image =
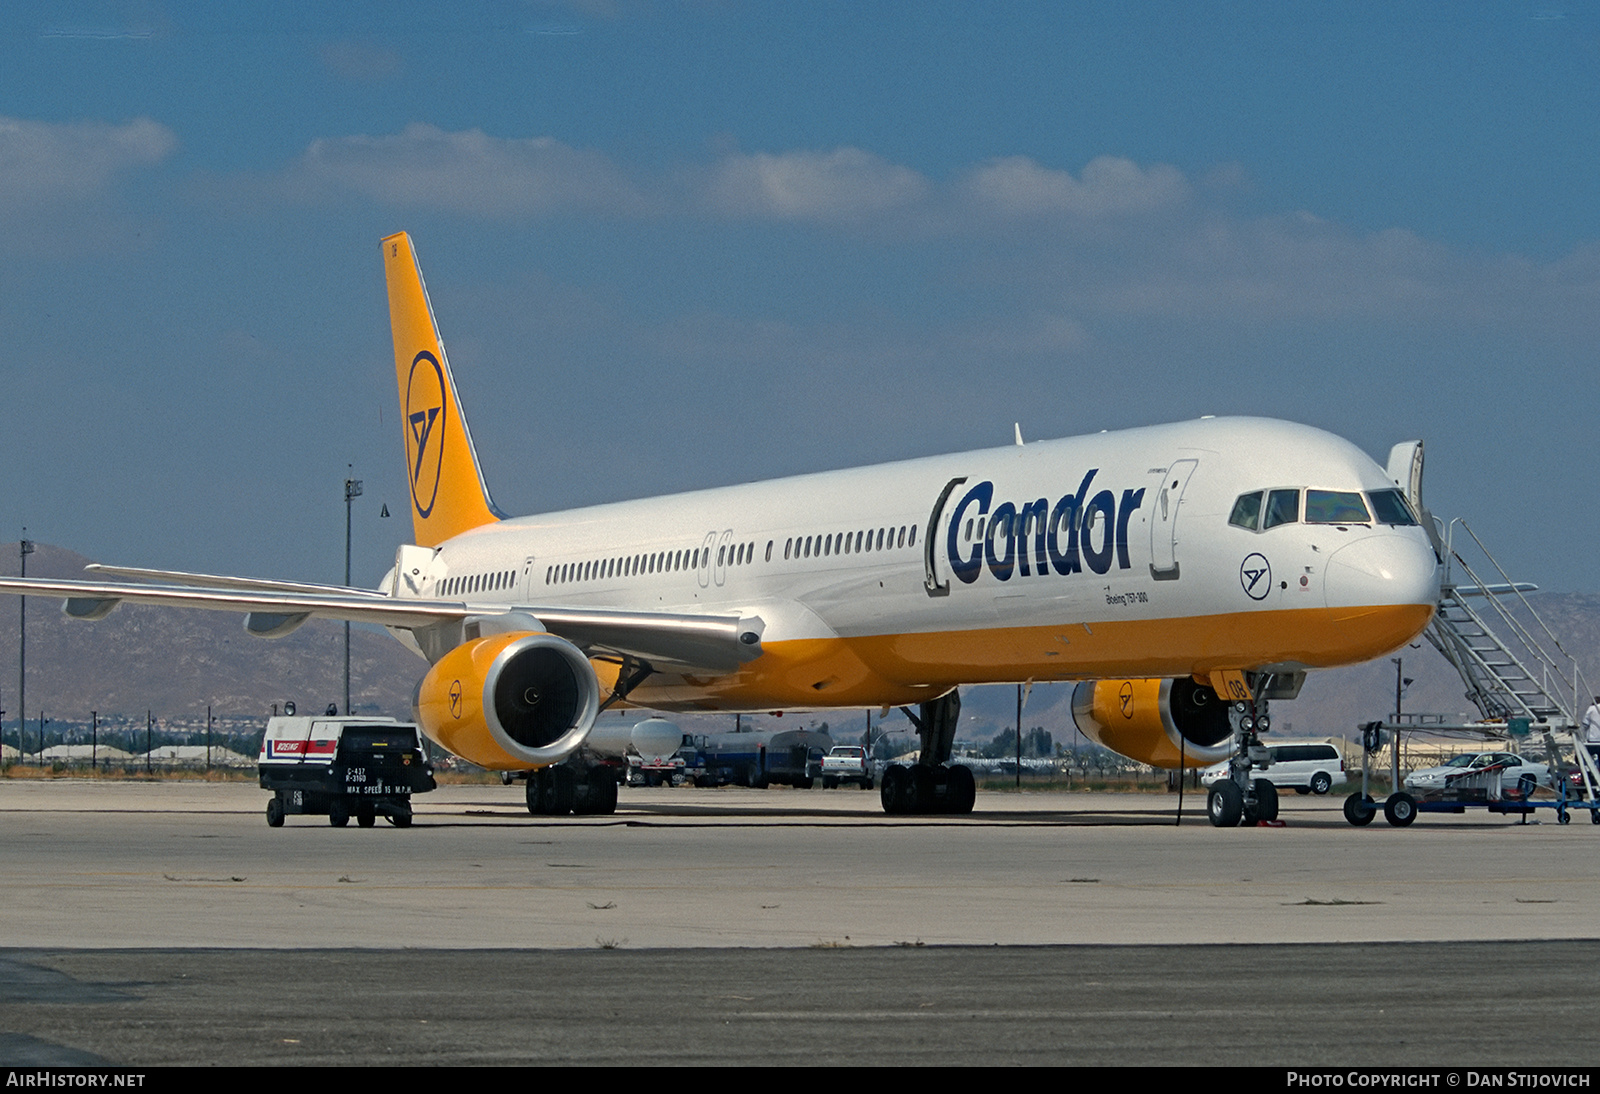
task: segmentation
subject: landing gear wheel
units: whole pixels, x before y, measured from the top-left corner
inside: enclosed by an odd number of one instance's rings
[[[1403,827],[1410,825],[1416,819],[1417,811],[1415,799],[1404,791],[1391,794],[1384,804],[1384,813],[1386,821],[1392,826]]]
[[[1243,815],[1244,807],[1243,795],[1238,786],[1229,780],[1215,784],[1208,795],[1207,810],[1210,821],[1214,827],[1224,828],[1238,826]]]
[[[269,826],[275,828],[282,827],[284,823],[284,812],[281,800],[275,794],[268,802],[266,806],[266,821]]]
[[[910,811],[904,806],[908,793],[909,774],[903,765],[894,764],[885,769],[881,783],[881,801],[884,812],[890,815],[898,815]]]
[[[573,771],[559,764],[541,770],[540,797],[541,813],[546,815],[565,816],[573,811],[575,792]]]
[[[1325,795],[1330,791],[1332,784],[1332,777],[1327,772],[1318,772],[1313,776],[1309,790],[1318,795]]]
[[[1259,779],[1254,783],[1255,805],[1255,820],[1270,822],[1277,819],[1279,811],[1279,798],[1275,785],[1267,780]]]
[[[373,828],[376,822],[376,814],[372,806],[368,805],[360,806],[357,813],[357,822],[359,827],[364,828]]]
[[[923,764],[919,763],[909,768],[908,789],[909,807],[908,812],[919,814],[933,812],[935,808],[934,790],[935,780],[933,769]]]
[[[1371,798],[1357,792],[1349,795],[1344,802],[1343,810],[1345,818],[1351,825],[1359,827],[1370,824],[1375,817],[1377,811]]]
[[[1311,787],[1307,786],[1297,786],[1293,788],[1298,795],[1309,795],[1312,791]]]
[[[350,816],[348,806],[340,799],[335,798],[329,807],[329,822],[331,826],[341,828],[347,826]]]
[[[609,769],[599,766],[590,768],[582,783],[575,785],[573,813],[580,815],[607,815],[615,812],[617,787],[616,782]]]
[[[399,811],[388,814],[387,819],[392,826],[403,828],[412,826],[413,816],[409,806],[403,806]]]
[[[525,797],[527,808],[530,814],[541,815],[544,811],[545,790],[544,785],[547,779],[545,768],[528,773],[525,783]]]
[[[838,786],[838,781],[835,777],[829,776],[824,776],[822,780],[823,789],[828,790],[834,789]]]
[[[975,779],[970,769],[961,765],[953,765],[948,769],[945,805],[947,812],[955,814],[969,814],[975,805]]]
[[[594,813],[601,815],[611,815],[615,813],[618,799],[618,783],[612,771],[608,768],[595,768],[591,773],[591,799],[595,804]]]

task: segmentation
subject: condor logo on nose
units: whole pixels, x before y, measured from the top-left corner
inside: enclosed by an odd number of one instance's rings
[[[1243,590],[1251,599],[1259,601],[1265,598],[1269,593],[1272,581],[1270,564],[1264,555],[1257,553],[1252,553],[1243,560],[1240,569],[1240,579]]]
[[[405,435],[414,507],[419,516],[425,519],[430,515],[436,500],[441,475],[445,420],[445,390],[442,370],[437,360],[430,352],[422,351],[414,358],[407,386],[405,413]]]

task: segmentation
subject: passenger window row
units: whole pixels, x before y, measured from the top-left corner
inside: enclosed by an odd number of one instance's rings
[[[754,561],[756,545],[753,541],[747,544],[725,545],[718,548],[717,566],[730,565],[744,565]],[[770,561],[771,543],[769,540],[767,556]]]
[[[509,570],[479,574],[463,575],[447,578],[437,584],[435,596],[446,597],[510,589],[515,584],[515,570]]]
[[[646,574],[693,571],[710,561],[709,547],[551,565],[546,569],[545,584],[549,586]],[[871,552],[916,546],[917,525],[909,525],[792,538],[786,541],[784,555],[785,560]],[[741,542],[717,547],[716,566],[743,566],[755,562],[758,551],[756,541]],[[767,541],[763,561],[771,562],[775,547],[775,541]]]
[[[784,556],[786,560],[888,550],[916,546],[917,525],[890,527],[794,538],[786,541]]]
[[[556,585],[577,582],[699,569],[704,551],[708,553],[709,549],[677,550],[553,565],[547,568],[545,585]]]
[[[1023,511],[1013,516],[996,517],[992,525],[987,517],[970,518],[966,521],[962,535],[964,542],[984,541],[986,530],[1000,540],[1011,538],[1015,527],[1017,536],[1024,539],[1032,535],[1040,535],[1049,530],[1049,524],[1052,517],[1025,506]],[[1076,507],[1059,507],[1054,517],[1061,532],[1067,532],[1080,514]],[[1099,507],[1092,507],[1088,513],[1091,528],[1097,528],[1102,515]]]

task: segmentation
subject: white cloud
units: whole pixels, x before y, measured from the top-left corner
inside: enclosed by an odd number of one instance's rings
[[[739,217],[765,217],[840,222],[922,203],[931,188],[921,174],[859,149],[844,147],[827,152],[805,151],[729,155],[717,163],[706,179],[701,201],[713,211]]]
[[[1349,316],[1419,318],[1448,309],[1461,313],[1483,277],[1499,282],[1500,276],[1400,228],[1362,234],[1305,213],[1236,221],[1216,214],[1187,225],[1144,252],[1120,255],[1117,270],[1106,270],[1101,289],[1091,294],[1108,311],[1191,317],[1228,317],[1252,320]]]
[[[487,217],[522,217],[573,209],[616,214],[635,214],[645,211],[647,201],[608,157],[597,151],[578,149],[551,138],[494,138],[476,129],[453,133],[415,122],[396,135],[320,139],[311,144],[291,174],[291,187],[298,190],[332,187],[350,190],[386,204],[408,208],[428,207]]]
[[[138,118],[122,126],[101,122],[57,124],[0,117],[0,204],[13,209],[19,205],[51,204],[95,195],[107,188],[118,173],[159,162],[176,150],[178,142],[171,130],[147,118]]]
[[[1129,159],[1104,155],[1091,160],[1076,179],[1069,171],[1046,168],[1027,156],[1013,156],[994,160],[968,173],[964,189],[978,203],[1000,213],[1021,216],[1064,214],[1082,217],[1103,217],[1142,212],[1184,204],[1189,197],[1189,185],[1179,170],[1163,163],[1143,169]]]

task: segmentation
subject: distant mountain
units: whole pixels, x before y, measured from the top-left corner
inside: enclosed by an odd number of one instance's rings
[[[217,717],[261,718],[288,699],[305,711],[318,711],[342,698],[342,626],[313,620],[283,639],[263,640],[247,635],[236,614],[124,605],[96,624],[66,619],[55,599],[30,598],[28,605],[28,715],[87,722],[90,711],[139,719],[150,709],[160,718],[203,718],[208,703]],[[1385,717],[1394,707],[1395,666],[1387,657],[1368,664],[1311,674],[1298,700],[1273,705],[1280,732],[1317,737],[1349,735],[1359,723]],[[382,632],[358,628],[352,630],[352,697],[357,710],[407,717],[413,688],[427,665]],[[1539,593],[1528,598],[1548,626],[1578,660],[1591,685],[1600,686],[1600,595]],[[1404,697],[1405,710],[1470,714],[1458,676],[1425,642],[1403,651],[1405,675],[1415,680]],[[961,738],[984,742],[1015,725],[1015,688],[1005,685],[964,689]],[[1063,745],[1072,742],[1071,684],[1043,684],[1033,687],[1023,715],[1024,729],[1042,725]],[[14,720],[17,679],[18,599],[0,596],[0,707]],[[793,728],[827,722],[838,737],[859,735],[866,723],[862,710],[792,713],[780,720],[762,714],[741,719],[747,728]],[[39,543],[28,561],[29,576],[81,578],[88,559],[63,548]],[[674,719],[695,732],[732,729],[733,715],[681,715]],[[0,545],[0,572],[17,573],[17,544]],[[910,729],[903,715],[892,711],[883,723],[888,729]]]

